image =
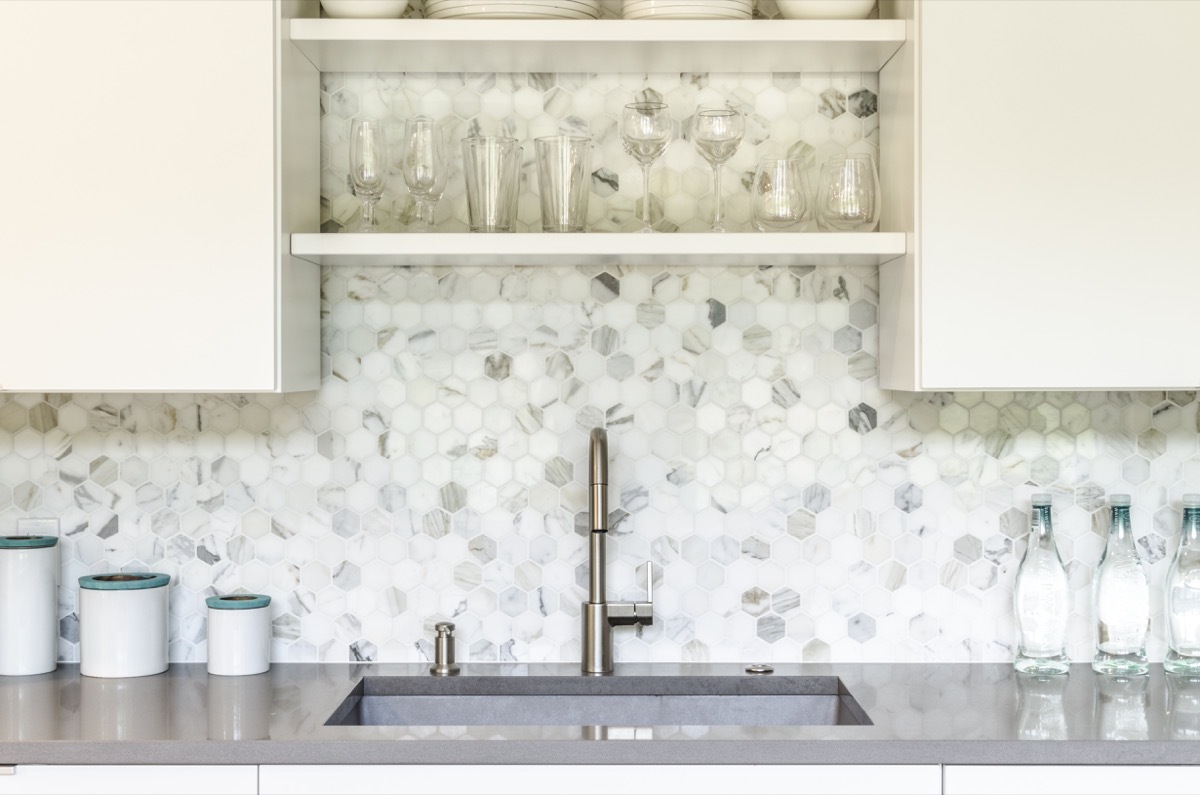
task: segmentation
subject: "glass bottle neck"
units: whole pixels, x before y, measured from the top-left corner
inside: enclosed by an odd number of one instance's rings
[[[1181,544],[1186,546],[1200,548],[1200,507],[1184,508],[1181,535]]]
[[[1111,509],[1111,519],[1109,544],[1127,544],[1132,546],[1134,540],[1131,525],[1129,506],[1116,506]]]
[[[1052,538],[1051,506],[1034,506],[1032,510],[1031,523],[1031,539],[1041,542]]]

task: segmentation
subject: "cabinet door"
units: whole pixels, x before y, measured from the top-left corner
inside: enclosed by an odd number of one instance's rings
[[[1151,793],[1195,793],[1198,771],[1196,767],[1112,766],[945,766],[944,771],[944,795],[1011,795],[1015,793],[1053,793],[1057,795],[1147,795]]]
[[[12,775],[0,775],[0,795],[157,795],[257,795],[257,766],[120,765],[108,766],[91,766],[17,765]]]
[[[0,71],[10,76],[0,140],[5,189],[0,200],[0,281],[6,300],[0,323],[5,352],[0,364],[0,391],[267,391],[277,389],[277,288],[290,274],[278,274],[275,2],[104,0],[6,0],[0,3]]]
[[[822,795],[940,795],[941,772],[937,765],[889,766],[808,765],[803,766],[745,765],[475,765],[441,766],[357,765],[353,766],[261,766],[259,792],[263,795],[619,795],[632,792],[659,795]]]
[[[1199,74],[1200,3],[1174,1],[1044,0],[1022,4],[1002,0],[916,3],[916,249],[908,286],[915,349],[907,360],[913,371],[885,374],[883,386],[924,389],[1077,389],[1194,387],[1200,384],[1200,357],[1185,342],[1195,336],[1194,299],[1200,289],[1200,252],[1194,231],[1200,212],[1200,159],[1180,149],[1200,122],[1200,105],[1181,100],[1181,79]],[[903,279],[892,279],[885,301],[903,293]]]

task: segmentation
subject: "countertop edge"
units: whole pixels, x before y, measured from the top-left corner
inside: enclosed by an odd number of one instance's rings
[[[360,741],[172,741],[122,742],[69,741],[0,743],[0,764],[94,765],[98,764],[207,765],[513,764],[682,765],[744,764],[772,765],[807,764],[1120,765],[1200,765],[1200,747],[1183,741],[1135,741],[1123,742],[1076,740],[1030,742],[1003,740],[926,741],[922,740],[731,741],[667,741],[611,740],[590,742],[510,740],[481,741],[477,739],[459,742],[431,741],[364,742]]]

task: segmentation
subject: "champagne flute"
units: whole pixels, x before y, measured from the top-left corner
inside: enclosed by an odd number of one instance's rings
[[[374,207],[383,194],[388,168],[388,153],[383,125],[379,120],[359,117],[352,120],[350,146],[350,178],[354,192],[363,202],[360,232],[374,232],[379,230],[375,220]]]
[[[626,152],[641,165],[643,177],[642,232],[652,232],[650,217],[650,196],[649,175],[652,164],[663,154],[672,138],[671,121],[666,104],[659,102],[635,102],[624,106],[621,123],[621,138]]]
[[[447,174],[447,142],[446,131],[427,116],[419,116],[405,120],[404,151],[402,157],[402,170],[405,182],[415,202],[417,217],[412,231],[433,231],[435,226],[434,213],[436,205],[445,189]]]
[[[693,145],[713,169],[715,204],[712,231],[722,232],[726,231],[723,224],[721,174],[723,166],[736,152],[744,136],[744,118],[740,110],[734,107],[725,106],[721,107],[701,107],[693,118],[692,137]]]

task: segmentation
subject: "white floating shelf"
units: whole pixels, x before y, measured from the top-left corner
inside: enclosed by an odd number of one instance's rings
[[[324,72],[595,72],[614,73],[693,72],[877,72],[905,42],[906,30],[904,20],[580,20],[292,19],[289,38],[311,62]]]
[[[291,254],[324,266],[481,266],[598,264],[715,266],[752,265],[877,266],[905,254],[906,244],[904,233],[671,233],[651,234],[629,233],[554,234],[385,233],[375,234],[337,233],[292,234]]]

